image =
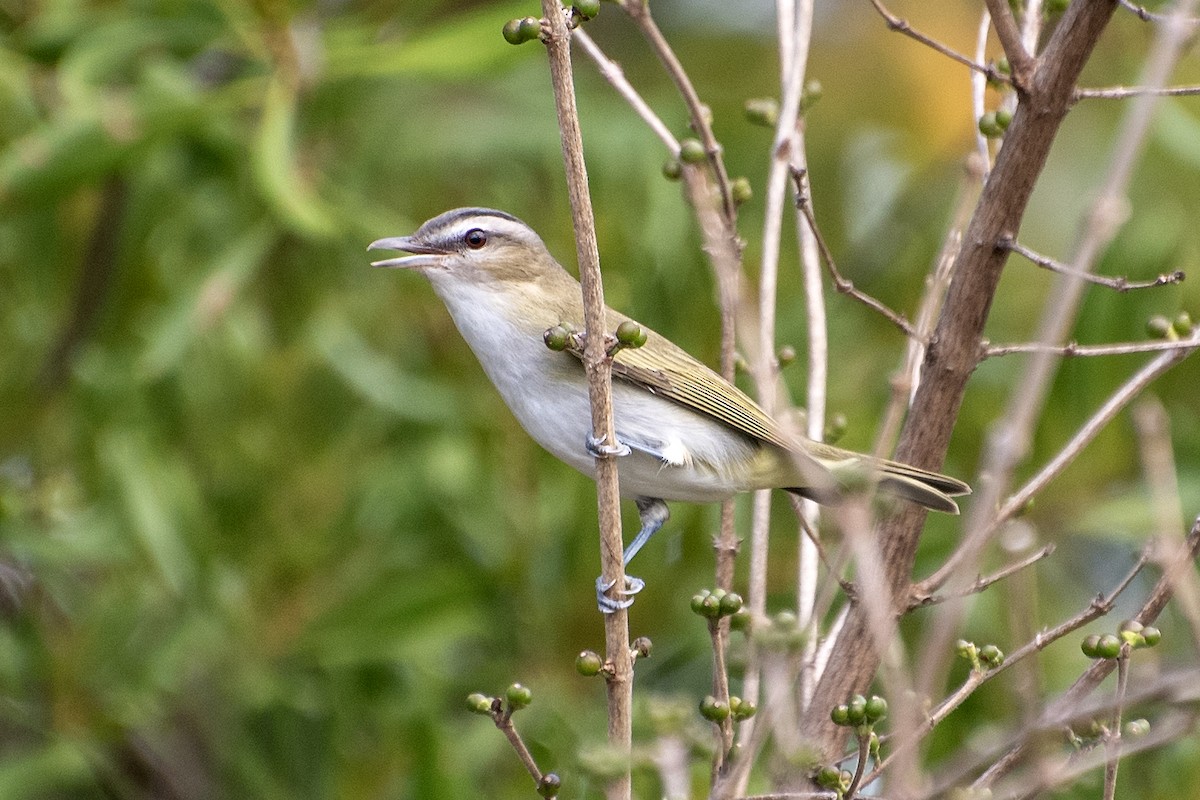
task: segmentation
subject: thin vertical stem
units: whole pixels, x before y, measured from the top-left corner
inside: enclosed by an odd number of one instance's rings
[[[583,360],[588,382],[593,431],[602,442],[615,444],[611,388],[611,364],[605,345],[607,326],[598,251],[574,91],[570,49],[570,35],[559,0],[542,0],[543,13],[550,29],[546,41],[574,225],[585,314],[586,341]],[[630,656],[628,614],[623,608],[604,616],[607,659],[612,668],[607,677],[609,743],[620,753],[630,753],[632,738],[632,660]],[[616,458],[602,457],[596,459],[596,471],[602,576],[618,592],[626,585],[622,554],[623,548]],[[607,800],[630,800],[631,780],[628,766],[606,785]]]

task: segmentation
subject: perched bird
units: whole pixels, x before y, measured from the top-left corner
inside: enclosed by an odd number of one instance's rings
[[[877,459],[800,437],[788,431],[743,392],[664,337],[643,327],[647,339],[641,347],[621,349],[614,355],[612,392],[617,442],[600,445],[593,436],[586,378],[577,353],[550,350],[544,338],[548,330],[566,324],[582,330],[584,315],[580,285],[550,254],[541,239],[529,226],[510,214],[485,208],[459,208],[426,221],[413,235],[376,240],[367,249],[400,251],[412,254],[373,262],[373,266],[412,269],[424,274],[448,309],[459,331],[524,429],[549,452],[590,477],[595,475],[595,456],[604,448],[622,455],[618,468],[621,495],[636,501],[642,528],[623,553],[626,564],[670,516],[665,501],[720,502],[738,493],[775,487],[822,502],[836,502],[847,486],[877,480],[880,489],[933,510],[958,513],[953,497],[970,493],[969,485],[956,479],[892,461]],[[597,579],[598,604],[604,613],[629,605],[643,582],[630,577],[615,599],[605,595],[610,586]],[[607,308],[608,323],[614,328],[629,317]]]

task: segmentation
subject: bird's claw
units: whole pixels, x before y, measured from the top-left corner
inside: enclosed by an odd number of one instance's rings
[[[629,455],[632,452],[630,447],[617,439],[615,445],[610,445],[605,441],[606,437],[602,438],[598,438],[589,432],[584,445],[591,456],[598,458],[605,457],[620,457]]]
[[[629,608],[634,602],[634,596],[643,589],[645,585],[642,579],[626,575],[625,580],[625,588],[615,593],[622,599],[610,598],[606,593],[615,585],[615,581],[607,581],[601,576],[596,579],[597,601],[599,610],[604,614],[611,614],[618,610]]]

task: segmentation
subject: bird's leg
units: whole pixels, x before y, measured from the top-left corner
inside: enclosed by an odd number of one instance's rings
[[[585,439],[585,447],[588,453],[596,458],[611,457],[621,457],[629,455],[632,451],[629,446],[614,437],[616,444],[612,446],[606,442],[607,437],[598,438],[590,432]]]
[[[659,498],[637,497],[635,501],[640,515],[641,529],[624,551],[623,562],[626,566],[652,536],[669,519],[669,509],[665,502]],[[626,587],[618,593],[623,599],[614,599],[607,596],[606,592],[612,588],[613,582],[605,582],[602,575],[596,582],[598,607],[601,612],[607,614],[621,608],[627,608],[633,604],[634,596],[643,589],[645,584],[640,578],[625,575]]]

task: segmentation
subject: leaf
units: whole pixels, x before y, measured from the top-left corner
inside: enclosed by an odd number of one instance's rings
[[[351,387],[371,402],[406,419],[424,423],[441,422],[457,419],[458,402],[453,392],[445,387],[401,371],[382,353],[372,350],[357,332],[331,311],[319,316],[313,325],[311,336],[315,348],[325,359],[329,367]]]
[[[281,77],[275,76],[268,82],[257,139],[253,152],[254,176],[264,199],[287,225],[303,236],[321,239],[331,237],[337,232],[337,223],[332,212],[301,178],[297,171],[294,135],[297,99],[295,89],[287,85]]]

